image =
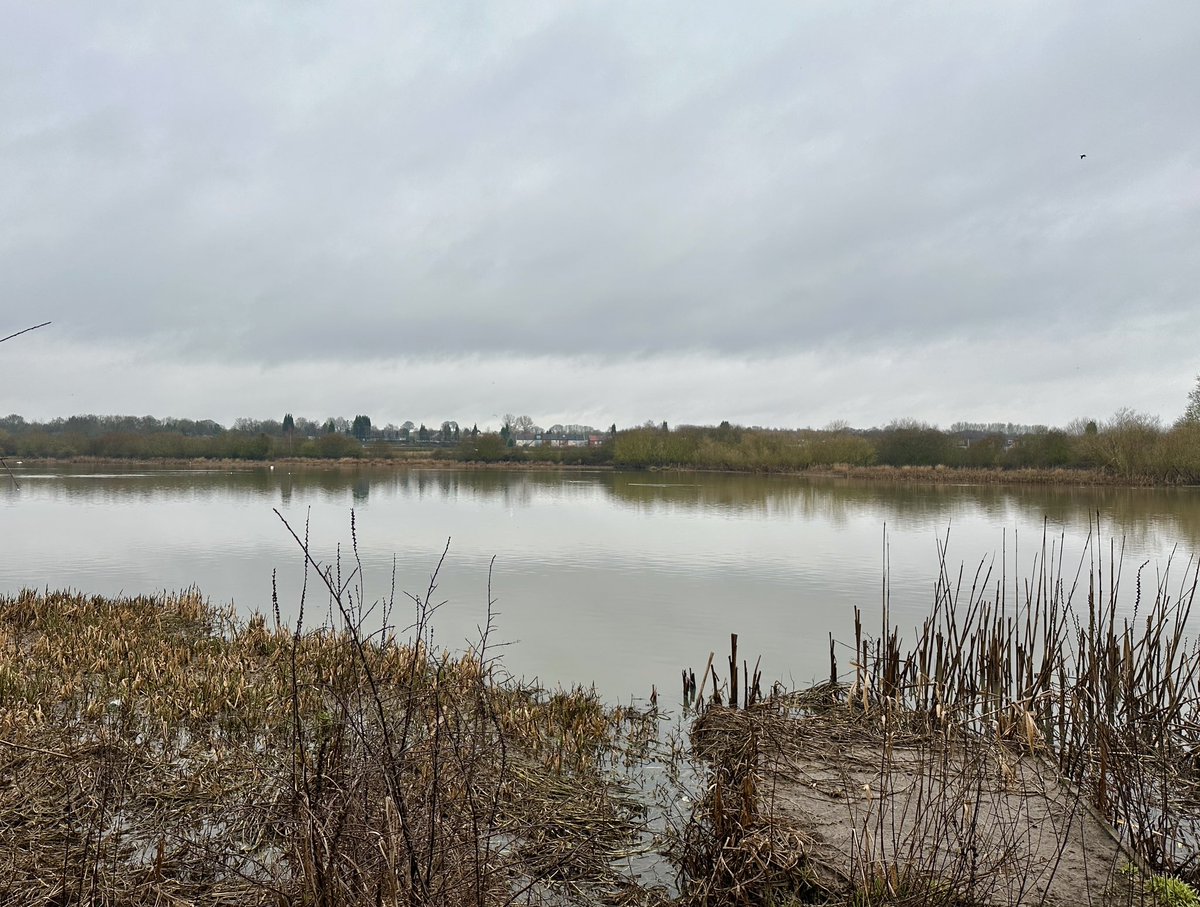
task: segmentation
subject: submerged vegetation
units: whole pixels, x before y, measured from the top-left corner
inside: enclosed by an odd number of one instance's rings
[[[654,734],[654,721],[627,709],[604,706],[592,690],[546,692],[506,679],[487,648],[487,626],[477,647],[457,655],[435,649],[427,620],[436,607],[427,596],[416,598],[416,622],[410,639],[401,643],[387,630],[388,615],[367,614],[334,569],[321,573],[337,623],[291,629],[260,615],[244,622],[229,609],[211,606],[194,590],[178,595],[109,599],[78,594],[23,592],[0,600],[0,901],[6,904],[477,904],[598,902],[623,889],[622,859],[639,849],[644,809],[608,770],[623,755],[636,754]],[[383,617],[379,633],[365,633],[365,622]]]

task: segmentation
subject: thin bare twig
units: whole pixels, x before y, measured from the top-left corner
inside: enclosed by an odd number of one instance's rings
[[[19,491],[20,486],[15,475],[3,457],[0,457],[0,463],[8,474],[15,488]]]
[[[48,321],[43,323],[35,325],[11,334],[0,339],[0,343],[14,338],[21,335],[41,328],[50,325],[52,321]]]
[[[12,741],[0,738],[0,744],[5,746],[24,751],[68,759],[73,758],[68,754],[60,751],[30,746]]]

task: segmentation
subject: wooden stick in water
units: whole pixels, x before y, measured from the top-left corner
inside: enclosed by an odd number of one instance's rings
[[[715,653],[711,651],[701,680],[700,687],[696,695],[697,702],[702,702],[705,689]]]

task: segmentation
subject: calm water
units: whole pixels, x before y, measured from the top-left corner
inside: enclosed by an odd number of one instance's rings
[[[1058,489],[893,486],[791,478],[717,475],[302,469],[283,466],[250,470],[33,471],[17,468],[22,487],[0,484],[0,591],[69,587],[100,593],[176,590],[196,583],[213,601],[235,602],[242,611],[269,610],[273,569],[286,619],[295,619],[303,576],[302,557],[274,508],[301,533],[307,518],[313,553],[326,563],[348,548],[354,510],[368,602],[388,596],[394,563],[399,624],[413,612],[401,593],[423,591],[448,539],[451,545],[438,581],[435,641],[455,648],[474,635],[486,612],[489,563],[495,558],[492,586],[508,670],[549,684],[594,683],[611,699],[646,698],[653,684],[674,698],[683,664],[701,670],[710,650],[727,653],[729,632],[740,633],[740,654],[762,658],[764,678],[799,683],[828,675],[828,634],[851,639],[854,605],[874,622],[880,613],[885,525],[889,548],[892,613],[904,630],[917,624],[928,608],[937,571],[936,540],[950,534],[950,562],[969,567],[994,558],[994,575],[1027,576],[1045,528],[1073,575],[1097,512],[1104,532],[1125,540],[1128,587],[1139,562],[1162,567],[1174,548],[1179,572],[1200,546],[1200,490]],[[324,618],[328,602],[310,584],[306,621]]]

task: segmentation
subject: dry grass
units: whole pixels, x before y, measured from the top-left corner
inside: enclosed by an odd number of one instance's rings
[[[698,776],[703,779],[699,797],[672,834],[669,852],[678,869],[679,904],[689,907],[714,907],[718,905],[787,904],[822,900],[828,892],[813,861],[814,843],[807,830],[780,812],[768,786],[770,777],[763,760],[761,741],[763,708],[741,713],[733,708],[716,707],[703,711],[691,727],[691,749],[700,766]]]
[[[1200,578],[1200,564],[1191,560],[1181,572],[1168,562],[1149,581],[1144,565],[1123,578],[1120,544],[1092,539],[1074,569],[1063,564],[1062,539],[1041,538],[1031,573],[1016,581],[985,560],[974,572],[948,569],[944,545],[933,610],[907,645],[890,619],[885,570],[883,614],[877,636],[870,635],[856,614],[849,676],[830,663],[831,682],[797,694],[777,689],[742,711],[708,665],[712,703],[699,702],[690,742],[698,785],[695,810],[678,825],[676,851],[684,902],[695,905],[796,903],[816,896],[857,905],[1102,904],[1155,903],[1150,881],[1200,878],[1200,647],[1187,631]],[[1134,865],[1148,883],[1122,886],[1119,871]]]
[[[550,694],[501,681],[485,648],[452,656],[421,641],[363,635],[353,624],[295,632],[259,617],[242,623],[230,609],[211,606],[195,590],[175,595],[115,599],[29,591],[0,600],[0,901],[6,904],[493,904],[585,896],[595,901],[625,889],[619,858],[638,847],[644,817],[607,771],[615,754],[647,736],[644,717],[604,707],[593,693],[577,690]]]
[[[1168,561],[1150,577],[1143,563],[1128,577],[1119,542],[1100,543],[1098,529],[1073,567],[1063,564],[1062,538],[1042,537],[1029,575],[1016,583],[986,560],[972,573],[947,569],[944,550],[933,610],[910,646],[904,647],[895,628],[869,640],[856,626],[855,677],[850,696],[885,717],[899,711],[917,718],[932,732],[951,723],[982,737],[995,737],[1046,755],[1063,777],[1080,788],[1148,869],[1200,880],[1200,766],[1194,756],[1200,746],[1200,640],[1188,635],[1190,616],[1200,582],[1200,562],[1190,561],[1182,569]]]

